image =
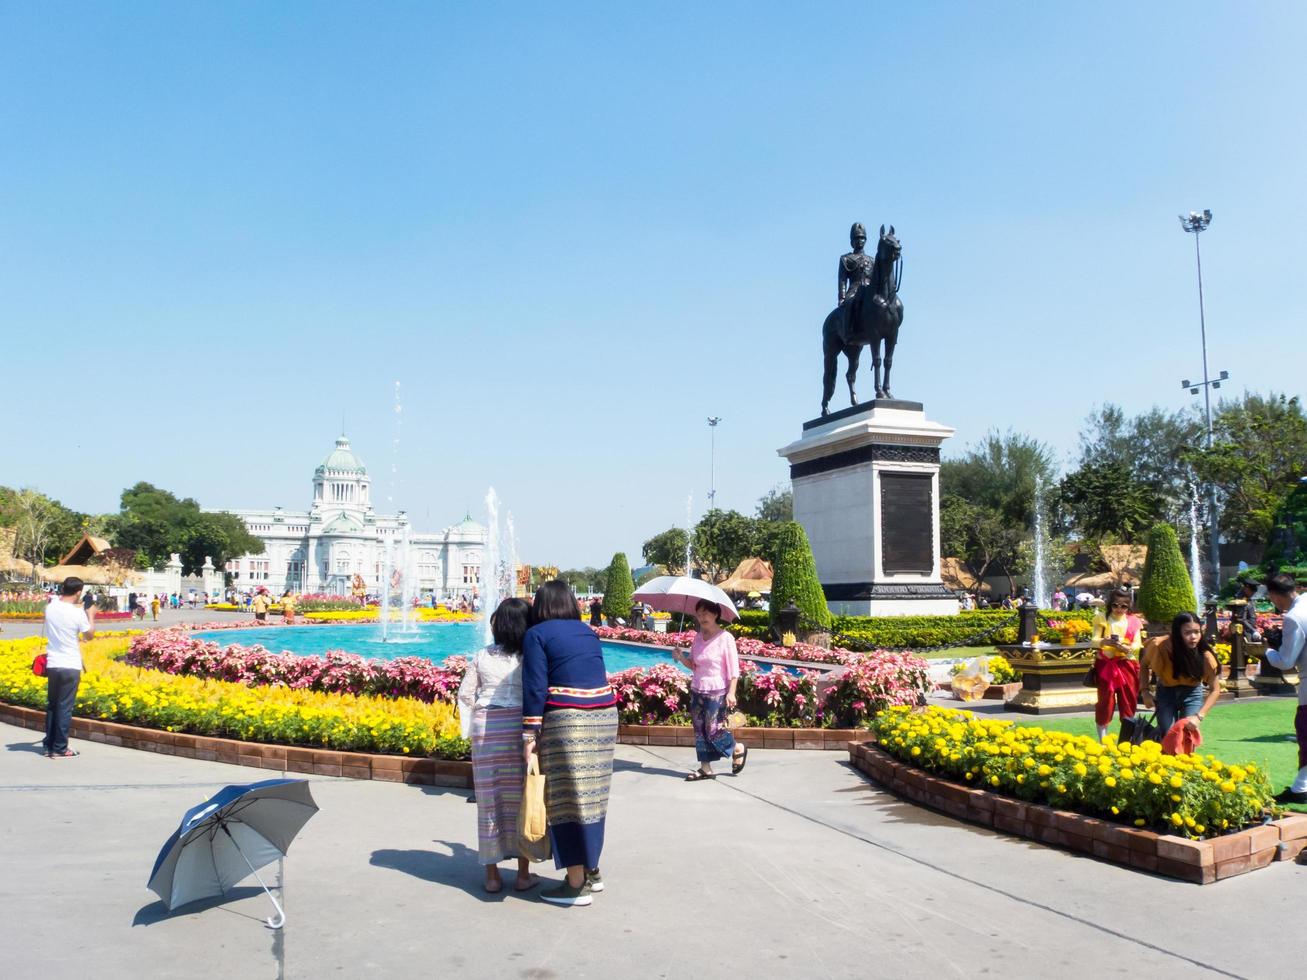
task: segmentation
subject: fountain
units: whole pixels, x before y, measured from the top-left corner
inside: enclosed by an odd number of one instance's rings
[[[381,632],[381,639],[383,643],[389,640],[391,588],[391,578],[394,561],[394,539],[386,539],[382,567],[380,599],[380,616],[379,621]]]
[[[400,578],[400,594],[402,603],[399,632],[405,635],[411,636],[417,633],[415,601],[416,597],[416,577],[412,571],[413,555],[410,538],[410,527],[405,523],[398,552],[399,562],[397,567]]]
[[[485,549],[483,553],[480,580],[480,596],[482,604],[483,622],[483,638],[487,645],[493,642],[490,619],[501,599],[499,558],[500,546],[499,513],[499,499],[494,488],[490,486],[485,498],[485,503],[488,517]]]
[[[1196,484],[1191,484],[1189,515],[1190,529],[1190,575],[1196,601],[1201,609],[1205,595],[1199,543],[1199,504]]]
[[[1034,533],[1034,564],[1032,576],[1034,580],[1033,585],[1034,600],[1037,609],[1047,609],[1050,605],[1045,564],[1045,551],[1042,479],[1037,478],[1035,486]]]

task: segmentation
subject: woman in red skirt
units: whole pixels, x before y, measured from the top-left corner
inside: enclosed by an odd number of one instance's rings
[[[1118,710],[1121,720],[1133,718],[1136,713],[1139,695],[1139,667],[1138,656],[1142,643],[1142,622],[1131,610],[1131,597],[1125,590],[1116,589],[1108,597],[1105,610],[1096,614],[1093,622],[1091,640],[1097,651],[1097,688],[1096,719],[1099,741],[1104,739],[1113,716]]]

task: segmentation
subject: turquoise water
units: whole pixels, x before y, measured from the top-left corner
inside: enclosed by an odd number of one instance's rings
[[[225,645],[238,644],[246,647],[260,645],[272,651],[317,656],[331,650],[342,650],[372,659],[391,659],[408,656],[417,656],[439,663],[451,655],[473,655],[482,645],[482,624],[475,622],[419,625],[415,634],[382,642],[379,629],[375,624],[271,627],[195,632],[193,636]],[[658,664],[670,664],[681,669],[671,657],[661,651],[631,644],[604,642],[602,647],[609,672]]]

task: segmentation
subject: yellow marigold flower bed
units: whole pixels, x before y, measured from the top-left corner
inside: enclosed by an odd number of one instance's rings
[[[980,718],[969,712],[931,707],[922,712],[898,706],[880,713],[872,723],[882,749],[912,765],[973,785],[1061,808],[1110,818],[1139,827],[1149,827],[1192,838],[1211,837],[1260,821],[1273,796],[1267,774],[1254,764],[1230,765],[1210,755],[1165,756],[1155,741],[1136,746],[1118,743],[1112,736],[1103,744],[1091,738]]]
[[[375,606],[356,610],[341,610],[311,611],[301,614],[301,618],[314,622],[374,622],[379,620],[379,611]],[[416,619],[420,622],[457,622],[470,621],[480,618],[473,614],[456,612],[440,607],[433,609],[418,606]],[[398,622],[401,617],[397,610],[391,610],[391,621]]]
[[[77,698],[75,715],[171,731],[270,743],[352,751],[464,757],[466,749],[453,708],[447,704],[305,691],[279,687],[250,688],[234,683],[197,679],[130,667],[116,661],[128,649],[129,637],[124,632],[83,643],[84,670]],[[0,701],[44,710],[46,702],[46,681],[31,673],[31,661],[45,643],[40,637],[0,642]]]

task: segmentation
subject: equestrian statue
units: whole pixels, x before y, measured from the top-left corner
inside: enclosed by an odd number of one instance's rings
[[[834,391],[838,354],[843,351],[848,365],[846,376],[852,405],[858,405],[855,384],[861,349],[865,345],[871,345],[876,399],[891,399],[890,372],[903,310],[898,294],[902,271],[901,246],[892,224],[887,231],[882,224],[875,259],[865,255],[866,230],[860,223],[852,225],[850,239],[853,250],[840,258],[838,278],[838,306],[825,319],[822,330],[824,362],[822,417],[829,414],[829,402]],[[884,372],[882,384],[882,341]]]

